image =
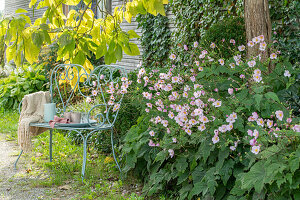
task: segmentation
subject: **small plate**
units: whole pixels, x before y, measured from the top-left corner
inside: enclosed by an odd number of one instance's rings
[[[73,122],[69,123],[56,123],[57,126],[64,127],[79,127],[77,128],[84,127],[88,127],[91,125],[89,124],[94,124],[98,122],[95,120],[90,120],[89,119],[90,123],[71,123]]]

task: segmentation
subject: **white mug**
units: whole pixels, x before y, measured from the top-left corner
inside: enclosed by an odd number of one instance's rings
[[[50,120],[54,120],[54,116],[56,115],[56,103],[46,103],[48,104],[44,104],[44,120],[45,122],[49,122]]]

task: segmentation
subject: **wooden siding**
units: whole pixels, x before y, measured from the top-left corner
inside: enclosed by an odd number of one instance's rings
[[[141,60],[141,56],[130,56],[124,53],[123,54],[123,58],[122,60],[117,62],[116,64],[122,66],[129,71],[134,70]],[[138,24],[135,19],[136,18],[133,18],[131,24],[130,24],[124,19],[123,23],[121,25],[122,30],[126,32],[130,30],[135,30],[139,36],[140,34],[141,36],[141,29],[137,29]],[[124,1],[120,0],[112,0],[112,12],[117,6],[120,7],[122,6]],[[142,52],[141,43],[139,39],[131,39],[130,41],[137,44],[140,50],[140,51],[142,55]]]
[[[129,56],[125,54],[123,54],[123,58],[122,61],[116,63],[119,65],[124,67],[129,70],[134,70],[141,60],[141,56]],[[137,29],[138,25],[138,22],[136,22],[135,18],[133,18],[131,24],[130,24],[124,20],[122,24],[121,25],[122,30],[126,31],[126,32],[130,30],[135,30],[139,36],[140,35],[142,34],[142,30],[140,29],[141,28]],[[174,19],[174,14],[173,14],[171,9],[168,9],[166,12],[167,17],[169,18],[169,23],[168,27],[169,27],[171,31],[174,31],[175,30]],[[112,0],[112,11],[117,6],[121,7],[124,1],[120,0]],[[140,50],[142,56],[143,51],[140,40],[138,39],[132,39],[131,42],[133,42],[137,44]]]
[[[25,14],[31,18],[31,22],[34,23],[34,21],[38,18],[42,17],[43,13],[45,12],[46,8],[39,9],[35,9],[34,12],[34,16],[33,14],[33,10],[28,7],[30,2],[30,0],[5,0],[5,11],[4,9],[5,15],[14,15],[16,10],[20,8],[27,10],[28,12],[29,13]],[[37,3],[39,2],[38,0]]]

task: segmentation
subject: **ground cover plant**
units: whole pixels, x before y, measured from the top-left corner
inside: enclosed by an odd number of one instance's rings
[[[130,129],[124,140],[123,152],[126,157],[124,171],[139,174],[145,183],[143,191],[150,196],[156,193],[163,193],[173,199],[215,198],[220,199],[274,199],[299,198],[299,165],[300,161],[299,124],[299,118],[293,115],[287,104],[279,101],[277,94],[281,89],[287,89],[294,83],[299,70],[282,57],[278,51],[264,41],[264,35],[254,38],[245,45],[236,45],[232,38],[232,57],[225,59],[214,51],[217,47],[215,43],[211,43],[209,49],[203,49],[196,40],[193,45],[184,45],[181,50],[185,55],[180,54],[175,51],[170,55],[170,64],[161,69],[148,68],[141,68],[137,74],[137,81],[140,85],[140,93],[143,98],[144,110],[143,116],[138,119],[137,124]],[[254,57],[246,58],[244,53],[246,48],[260,48],[260,54]],[[271,52],[270,57],[264,58],[268,47]],[[273,71],[269,70],[269,66],[273,66]]]

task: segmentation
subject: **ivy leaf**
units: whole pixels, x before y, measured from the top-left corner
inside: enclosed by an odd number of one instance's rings
[[[20,8],[15,11],[16,14],[21,13],[27,13],[28,11],[24,9]]]
[[[280,101],[277,95],[273,92],[269,92],[265,94],[265,97],[268,99],[272,99],[277,102],[279,103]]]

